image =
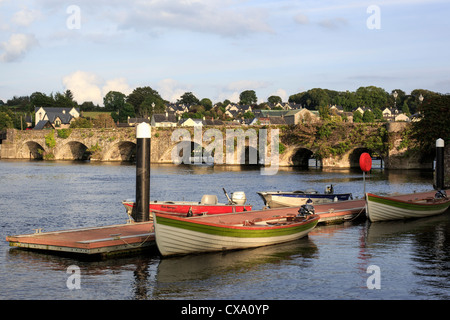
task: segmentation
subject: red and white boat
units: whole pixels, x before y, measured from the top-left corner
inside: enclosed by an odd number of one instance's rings
[[[233,192],[230,198],[224,189],[225,194],[228,199],[228,203],[219,203],[216,195],[203,195],[200,202],[190,201],[150,201],[149,206],[150,212],[155,211],[162,211],[176,215],[185,216],[191,216],[208,215],[228,213],[251,211],[253,206],[249,205],[245,205],[246,197],[244,192]],[[134,200],[124,200],[122,202],[126,209],[129,216],[132,216],[133,208],[135,208],[136,204]]]

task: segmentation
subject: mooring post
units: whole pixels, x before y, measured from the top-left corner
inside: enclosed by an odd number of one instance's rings
[[[150,150],[151,126],[147,123],[140,123],[136,129],[137,146],[136,153],[136,207],[135,214],[133,217],[136,222],[140,222],[149,221],[150,179]]]
[[[444,148],[445,144],[443,139],[440,138],[436,140],[436,157],[435,178],[435,189],[438,190],[443,190],[444,188]]]

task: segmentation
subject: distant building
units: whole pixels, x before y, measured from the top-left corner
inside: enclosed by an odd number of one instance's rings
[[[167,112],[164,114],[153,114],[151,120],[151,126],[156,127],[176,127],[178,122],[177,116],[174,114],[170,114]]]
[[[70,128],[70,123],[80,116],[80,110],[74,107],[70,108],[51,108],[35,107],[35,129],[41,129],[50,127],[57,128]]]

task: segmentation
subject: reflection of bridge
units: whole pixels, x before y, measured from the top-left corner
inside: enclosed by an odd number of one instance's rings
[[[93,161],[134,161],[136,145],[135,128],[117,128],[115,129],[73,129],[68,131],[48,130],[32,130],[24,131],[9,129],[0,138],[0,158],[7,159],[38,159],[61,160],[80,160],[89,159]],[[251,127],[219,128],[204,127],[201,132],[200,139],[196,139],[193,128],[182,129],[189,137],[188,141],[181,142],[173,137],[174,130],[180,130],[180,128],[160,128],[152,130],[151,151],[151,162],[156,163],[174,163],[174,156],[193,158],[200,155],[205,157],[205,151],[213,151],[212,156],[216,156],[216,163],[231,164],[229,160],[234,159],[233,164],[260,164],[260,156],[258,148],[251,142],[248,136],[241,143],[237,138],[231,145],[233,154],[231,158],[227,157],[226,135],[229,129],[235,132],[240,130],[247,134],[253,130]],[[401,140],[394,138],[388,142],[394,147],[381,159],[385,168],[396,169],[430,169],[432,164],[432,158],[424,161],[422,155],[405,150],[400,152],[398,147]],[[285,145],[285,149],[279,156],[279,166],[296,166],[307,167],[310,160],[318,150],[297,144]],[[364,151],[373,154],[379,153],[378,150],[370,150],[362,145],[356,145],[342,155],[319,159],[319,166],[344,168],[359,167],[359,157]],[[223,140],[205,138],[207,130],[223,136]],[[394,130],[388,129],[391,133],[391,137],[396,135],[401,138],[402,125]],[[217,151],[222,150],[222,161],[217,161]],[[239,151],[244,151],[244,156],[240,162]],[[270,128],[267,137],[267,144],[270,145]],[[182,154],[188,149],[192,154]],[[193,150],[199,150],[201,153],[194,153]],[[210,147],[215,143],[216,149]],[[280,136],[284,133],[280,128]]]

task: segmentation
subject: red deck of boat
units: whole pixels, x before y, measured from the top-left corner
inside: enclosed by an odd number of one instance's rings
[[[151,246],[155,244],[155,237],[153,229],[153,222],[136,223],[79,229],[11,236],[5,238],[10,242],[10,246],[32,249],[88,254],[107,254],[131,251]],[[321,216],[321,222],[326,222],[334,220],[341,220],[352,219],[359,215],[364,214],[365,206],[365,200],[362,199],[358,200],[354,200],[315,205],[315,212]],[[429,192],[408,194],[404,195],[396,195],[395,198],[405,200],[413,200],[426,197],[434,197],[435,191]],[[270,211],[273,215],[278,215],[297,214],[299,207],[290,207],[288,208],[282,208],[263,210],[264,213]],[[242,213],[243,220],[245,220],[245,213]],[[250,211],[252,215],[257,211]]]
[[[140,223],[135,223],[78,229],[48,232],[11,236],[6,237],[6,240],[10,242],[10,246],[32,249],[88,254],[106,254],[130,251],[147,247],[153,245],[155,238],[153,228],[153,222],[144,222]]]

